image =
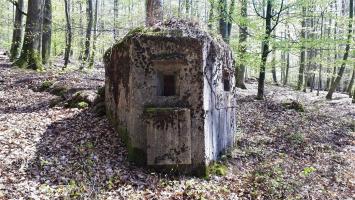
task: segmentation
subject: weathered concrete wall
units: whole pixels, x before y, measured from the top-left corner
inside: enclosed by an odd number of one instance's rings
[[[186,108],[147,108],[145,111],[145,118],[147,129],[147,165],[188,165],[192,163],[191,156],[191,125],[190,110]]]
[[[236,102],[235,83],[234,62],[232,53],[225,43],[213,43],[206,43],[204,47],[204,56],[206,57],[204,66],[204,104],[203,108],[205,113],[204,126],[205,131],[206,153],[207,163],[218,158],[224,151],[233,146],[236,130]],[[229,91],[225,91],[223,82],[224,78],[223,73],[228,74],[228,78],[230,85]]]
[[[234,108],[217,109],[212,105],[217,101],[224,107],[233,103],[233,95],[225,93],[220,91],[221,84],[220,77],[224,68],[231,69],[233,64],[230,50],[225,46],[220,44],[206,33],[197,28],[185,27],[176,27],[174,24],[147,29],[137,29],[128,34],[124,39],[106,52],[105,57],[106,81],[106,99],[108,116],[127,145],[130,159],[142,164],[152,164],[149,157],[147,161],[147,153],[162,152],[162,150],[148,150],[147,142],[154,143],[147,135],[151,131],[157,127],[147,125],[147,114],[143,111],[147,108],[188,108],[190,113],[190,134],[191,146],[190,150],[191,164],[187,171],[194,171],[202,174],[209,161],[217,158],[217,154],[231,144],[234,133],[235,119]],[[168,75],[173,74],[176,78],[176,94],[172,96],[163,96],[159,94],[160,88],[159,73]],[[214,82],[210,87],[207,80]],[[214,97],[215,92],[219,97]],[[168,161],[164,164],[170,165]],[[174,148],[175,143],[171,143]],[[176,131],[170,128],[172,132]]]

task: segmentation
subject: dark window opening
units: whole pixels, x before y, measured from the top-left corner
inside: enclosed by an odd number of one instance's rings
[[[163,85],[162,90],[163,88],[162,95],[163,96],[174,96],[176,93],[176,83],[175,76],[173,75],[163,75]]]
[[[223,83],[224,91],[228,91],[229,92],[231,88],[229,76],[229,74],[225,72],[223,74]]]

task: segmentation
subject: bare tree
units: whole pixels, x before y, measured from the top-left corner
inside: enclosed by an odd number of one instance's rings
[[[93,41],[92,50],[92,54],[90,58],[89,67],[90,68],[92,68],[94,65],[96,49],[97,32],[97,23],[98,19],[97,21],[98,15],[98,1],[100,0],[96,0],[95,4],[95,8],[94,23],[93,28],[94,26]]]
[[[91,38],[91,34],[93,23],[93,5],[92,0],[88,0],[86,1],[87,7],[86,6],[87,23],[86,36],[85,43],[85,47],[83,59],[84,63],[82,64],[81,69],[84,67],[86,62],[89,61],[90,57],[90,50]]]
[[[70,61],[69,60],[71,50],[72,38],[72,29],[71,20],[70,5],[70,1],[68,0],[64,0],[65,4],[65,8],[66,24],[66,46],[64,56],[64,67],[68,67],[67,66]]]
[[[260,72],[259,74],[258,89],[257,97],[256,98],[260,100],[264,99],[265,74],[266,64],[268,55],[271,51],[269,50],[269,46],[271,34],[274,29],[276,28],[279,23],[280,17],[284,9],[284,0],[281,1],[281,4],[279,9],[277,12],[273,13],[273,1],[271,0],[267,0],[266,5],[266,15],[264,16],[259,13],[256,8],[255,2],[253,0],[253,6],[255,11],[258,16],[265,20],[265,31],[263,40],[262,44]],[[274,21],[274,25],[272,25],[272,21]]]
[[[346,44],[345,51],[343,57],[343,61],[340,68],[336,78],[332,84],[326,96],[326,99],[332,99],[332,96],[340,82],[340,81],[342,78],[345,68],[347,59],[348,59],[350,48],[350,44],[352,36],[353,17],[354,7],[354,3],[353,5],[354,0],[350,0],[349,4],[349,14],[348,31]]]
[[[297,86],[297,90],[302,90],[303,81],[304,79],[305,61],[306,54],[305,49],[304,41],[306,37],[306,30],[305,32],[306,24],[306,18],[305,20],[306,14],[306,8],[304,7],[302,7],[302,11],[301,34],[300,43],[301,41],[300,59],[300,65],[299,69]]]

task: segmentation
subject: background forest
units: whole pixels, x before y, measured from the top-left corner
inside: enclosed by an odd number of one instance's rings
[[[292,86],[299,90],[329,90],[334,85],[331,93],[335,90],[346,92],[351,96],[355,73],[354,68],[355,62],[354,37],[350,35],[353,29],[354,20],[350,15],[350,0],[266,0],[262,1],[208,0],[200,0],[196,1],[188,0],[163,0],[156,5],[163,11],[162,19],[166,20],[173,17],[197,21],[216,36],[221,35],[230,45],[234,51],[237,63],[239,87],[245,87],[243,83],[245,78],[257,77],[263,82],[262,72],[266,71],[266,80],[276,84]],[[79,64],[81,68],[92,68],[94,62],[102,62],[103,52],[133,28],[144,25],[146,13],[145,2],[136,0],[73,0],[53,1],[47,0],[42,3],[44,17],[40,18],[44,21],[39,34],[43,33],[42,62],[48,66],[59,60],[64,60],[63,66]],[[12,60],[16,60],[20,55],[27,8],[27,1],[2,0],[1,8],[1,28],[0,45],[10,51]],[[259,87],[258,98],[262,98],[262,87]],[[345,46],[349,43],[349,51]],[[326,98],[331,98],[330,93]]]

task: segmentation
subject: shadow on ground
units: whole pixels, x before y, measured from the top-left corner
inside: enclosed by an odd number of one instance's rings
[[[128,184],[140,188],[144,188],[150,184],[154,183],[143,169],[137,168],[128,163],[125,148],[109,124],[106,118],[100,118],[96,116],[88,110],[85,110],[72,117],[50,124],[41,139],[37,144],[37,150],[35,159],[31,161],[27,172],[28,176],[43,185],[56,186],[62,186],[67,188],[70,196],[92,197],[98,194],[102,189],[109,190],[124,184]]]

